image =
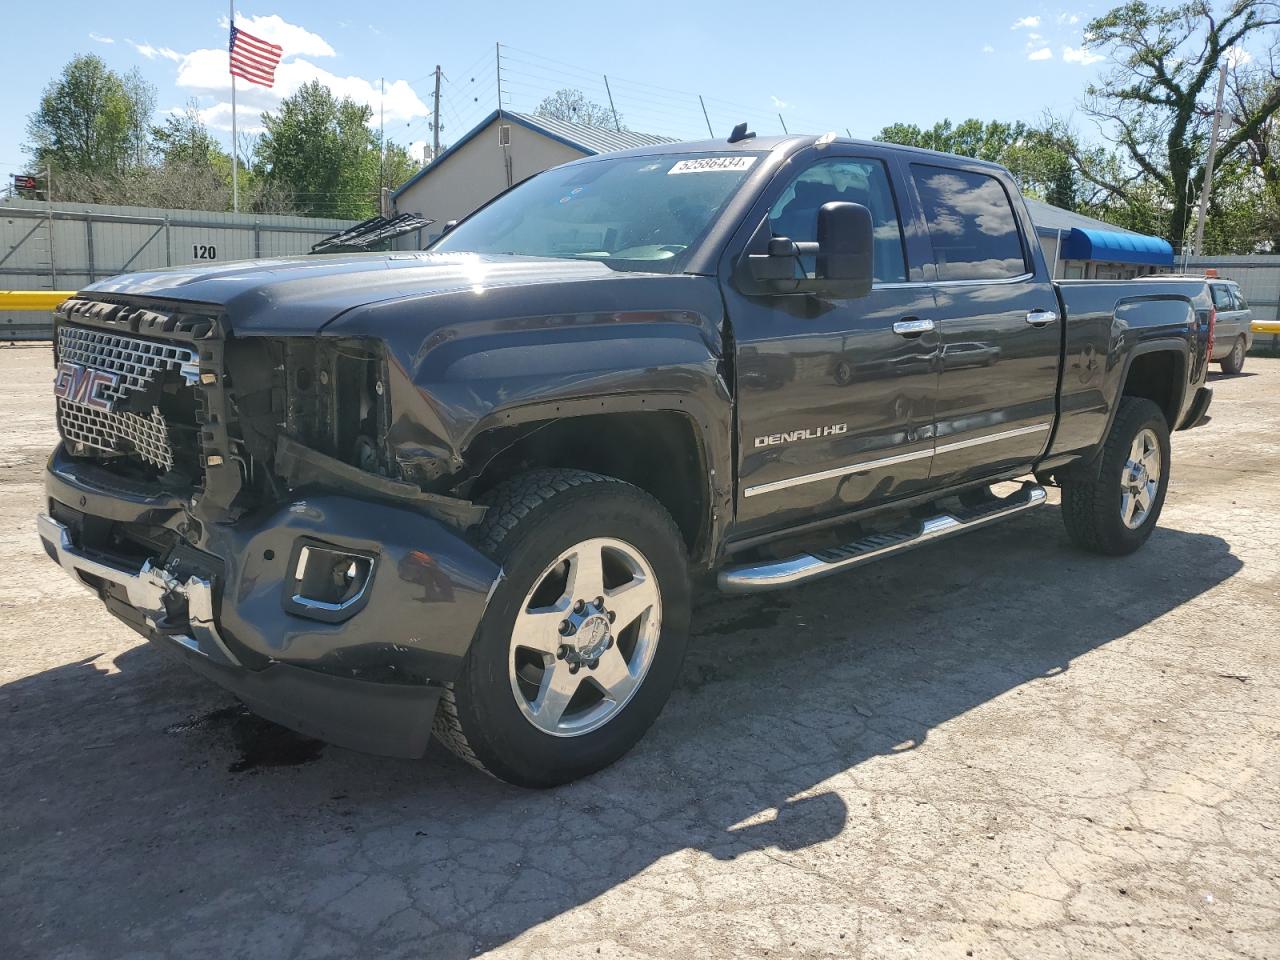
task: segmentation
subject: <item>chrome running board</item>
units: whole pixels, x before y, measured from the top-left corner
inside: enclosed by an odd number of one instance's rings
[[[1014,515],[1043,504],[1047,498],[1044,487],[1028,482],[1016,493],[975,507],[939,514],[897,531],[871,535],[849,544],[800,554],[787,559],[725,568],[718,574],[718,586],[723,592],[737,594],[771,590],[816,579],[927,543],[955,535]]]

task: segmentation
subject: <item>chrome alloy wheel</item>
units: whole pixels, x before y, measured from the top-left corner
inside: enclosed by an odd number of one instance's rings
[[[569,548],[544,569],[525,598],[514,623],[509,655],[510,686],[522,714],[538,729],[553,736],[572,737],[595,731],[619,713],[639,688],[653,660],[661,630],[661,597],[656,577],[647,559],[632,545],[610,538],[593,538]]]
[[[1162,467],[1159,442],[1154,430],[1145,427],[1134,439],[1128,458],[1122,468],[1121,488],[1122,494],[1120,511],[1122,520],[1128,529],[1138,529],[1148,517],[1155,502],[1161,481]]]

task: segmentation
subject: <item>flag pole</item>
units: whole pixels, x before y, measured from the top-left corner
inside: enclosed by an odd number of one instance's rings
[[[235,74],[231,72],[231,79],[232,93],[231,97],[232,115],[232,143],[233,189],[233,212],[238,213],[238,155],[236,109],[236,79]],[[229,14],[231,36],[234,37],[234,0],[229,0],[230,16]]]

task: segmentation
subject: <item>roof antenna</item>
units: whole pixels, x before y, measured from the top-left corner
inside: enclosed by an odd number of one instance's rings
[[[756,137],[755,131],[749,131],[747,127],[747,123],[743,122],[735,126],[728,139],[728,143],[735,143]]]

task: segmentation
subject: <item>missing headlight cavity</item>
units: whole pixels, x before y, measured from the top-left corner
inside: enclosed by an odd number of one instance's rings
[[[385,365],[381,351],[367,341],[356,339],[281,340],[285,391],[285,432],[308,446],[368,472],[388,475],[388,460],[380,437],[385,437],[388,424],[385,397]]]

